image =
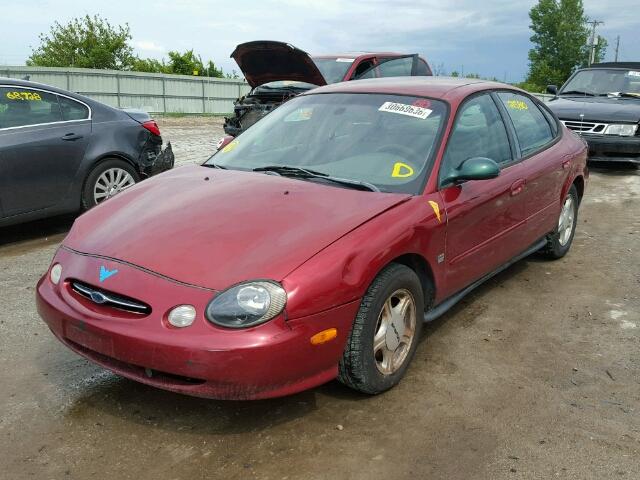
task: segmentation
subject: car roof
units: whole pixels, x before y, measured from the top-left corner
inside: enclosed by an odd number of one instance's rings
[[[311,55],[312,58],[325,59],[347,58],[352,59],[356,59],[361,57],[376,56],[404,56],[409,54],[394,52],[351,52],[349,53],[333,54]]]
[[[103,106],[108,108],[112,108],[107,105],[97,102],[90,98],[59,88],[46,84],[30,81],[0,76],[0,85],[9,85],[30,88],[42,89],[76,99],[88,104],[93,108],[97,105]]]
[[[600,68],[614,69],[616,68],[628,70],[631,69],[636,69],[640,70],[640,62],[604,62],[600,63],[596,63],[587,68],[595,69]]]
[[[437,98],[446,98],[452,100],[461,99],[476,91],[491,89],[508,89],[519,91],[519,89],[506,84],[478,79],[455,77],[427,76],[414,76],[412,77],[390,77],[373,79],[357,80],[332,84],[315,89],[305,94],[340,93],[379,93],[396,94]]]

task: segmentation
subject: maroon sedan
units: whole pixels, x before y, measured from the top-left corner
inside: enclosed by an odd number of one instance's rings
[[[220,150],[205,165],[181,167],[133,187],[78,218],[37,287],[38,310],[57,338],[77,353],[127,378],[181,393],[216,398],[255,399],[289,394],[336,379],[360,391],[375,395],[399,383],[415,351],[423,322],[438,317],[477,285],[519,259],[539,250],[553,260],[564,256],[570,247],[587,178],[585,143],[559,123],[546,107],[523,91],[502,84],[475,80],[414,77],[367,80],[326,86],[294,98]]]

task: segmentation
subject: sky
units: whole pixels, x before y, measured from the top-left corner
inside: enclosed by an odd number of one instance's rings
[[[531,46],[528,13],[535,0],[469,0],[447,1],[417,0],[244,0],[231,1],[179,0],[112,0],[105,2],[83,2],[76,0],[30,0],[27,9],[24,5],[4,20],[0,32],[0,65],[22,65],[39,42],[38,35],[49,30],[54,21],[65,23],[73,17],[98,14],[114,25],[129,23],[135,53],[142,57],[164,58],[169,50],[195,50],[205,61],[210,60],[228,72],[238,68],[229,56],[237,44],[253,40],[278,40],[290,43],[312,54],[319,54],[382,50],[421,54],[433,66],[442,65],[447,73],[456,70],[511,82],[524,80],[528,66],[527,53]],[[616,37],[620,36],[619,61],[640,61],[640,17],[637,13],[638,0],[584,0],[585,12],[590,18],[604,21],[597,31],[609,41],[606,60],[613,60]],[[0,0],[0,11],[15,11],[15,0]]]

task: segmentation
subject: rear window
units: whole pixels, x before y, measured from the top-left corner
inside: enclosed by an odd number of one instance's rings
[[[89,116],[89,109],[84,105],[78,102],[65,97],[59,96],[59,101],[62,114],[64,121],[74,120],[78,120],[87,119]]]
[[[327,83],[335,83],[343,81],[346,74],[355,60],[352,58],[314,58],[312,59],[325,79]]]
[[[9,87],[0,87],[0,128],[7,128],[50,123],[62,121],[62,115],[58,101],[57,96],[54,94],[42,91],[19,87],[7,86]]]

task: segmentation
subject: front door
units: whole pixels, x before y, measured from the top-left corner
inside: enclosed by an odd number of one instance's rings
[[[443,185],[440,191],[447,219],[447,229],[445,247],[445,260],[447,269],[446,296],[453,294],[502,265],[522,250],[521,228],[525,220],[525,208],[521,195],[524,183],[522,165],[514,162],[514,151],[498,108],[490,94],[484,93],[470,98],[459,109],[440,168],[439,179],[443,181],[466,160],[475,157],[487,157],[497,162],[502,168],[499,177],[488,180],[468,181],[455,185]]]
[[[70,191],[91,134],[91,122],[88,107],[74,100],[41,90],[10,86],[0,86],[0,200],[4,216],[11,216],[51,207],[64,200]]]

